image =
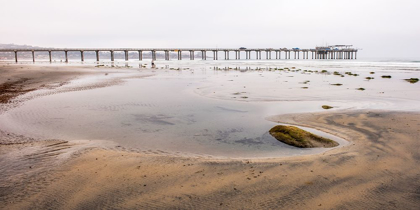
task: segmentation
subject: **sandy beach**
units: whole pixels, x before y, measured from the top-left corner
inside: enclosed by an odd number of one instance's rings
[[[420,116],[417,112],[358,109],[278,115],[267,117],[269,121],[309,127],[340,137],[350,142],[347,146],[312,155],[277,158],[252,158],[246,159],[199,157],[169,154],[157,151],[133,151],[129,148],[119,146],[115,142],[87,139],[68,141],[60,139],[40,139],[0,130],[0,209],[7,209],[217,209],[394,209],[417,209],[420,204]],[[89,88],[98,88],[120,84],[123,78],[144,77],[148,74],[123,69],[82,67],[69,67],[17,65],[3,65],[0,69],[0,84],[6,91],[0,96],[6,101],[0,105],[0,115],[32,98],[24,96],[36,89],[55,89],[77,78],[103,76],[115,73],[119,75],[111,80],[106,80],[67,89],[61,91],[82,91]],[[4,83],[14,84],[5,88]]]

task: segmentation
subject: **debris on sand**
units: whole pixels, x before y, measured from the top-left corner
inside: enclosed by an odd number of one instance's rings
[[[6,82],[2,84],[0,84],[0,103],[7,103],[12,99],[17,96],[21,94],[35,90],[36,89],[24,89],[24,85],[30,80],[26,78],[23,78],[13,82]]]

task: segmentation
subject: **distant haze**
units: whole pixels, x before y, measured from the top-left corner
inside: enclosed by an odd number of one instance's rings
[[[208,1],[186,0],[76,0],[69,1],[58,0],[0,0],[0,43],[28,44],[43,47],[185,47],[277,47],[289,47],[311,48],[317,45],[334,44],[350,44],[363,49],[358,55],[366,57],[420,58],[420,0],[355,0],[351,1],[333,0],[215,0]]]

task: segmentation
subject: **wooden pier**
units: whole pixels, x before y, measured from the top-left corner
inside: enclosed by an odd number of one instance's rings
[[[96,61],[99,61],[99,52],[109,52],[111,61],[114,61],[114,52],[123,52],[124,54],[125,61],[129,61],[129,52],[138,52],[138,60],[143,60],[143,52],[151,52],[152,60],[157,60],[157,52],[163,52],[165,61],[171,59],[170,53],[177,53],[177,59],[182,61],[182,52],[188,52],[190,61],[195,59],[194,53],[201,52],[201,60],[207,60],[208,56],[208,52],[212,52],[212,56],[213,60],[219,60],[219,52],[224,53],[224,59],[229,61],[231,52],[234,52],[234,60],[241,60],[241,53],[245,55],[245,60],[250,60],[252,54],[255,54],[255,60],[262,60],[262,51],[266,54],[265,58],[268,60],[275,59],[323,59],[357,59],[357,55],[358,49],[351,48],[351,45],[333,45],[335,46],[321,47],[317,47],[314,49],[306,49],[294,48],[290,49],[284,48],[254,48],[250,49],[244,48],[169,48],[44,48],[22,49],[0,49],[0,52],[10,52],[14,53],[15,61],[18,62],[18,52],[32,52],[32,59],[35,63],[35,52],[48,52],[49,56],[49,61],[52,62],[52,52],[64,52],[65,62],[69,61],[68,56],[68,52],[80,52],[80,57],[81,61],[84,61],[84,52],[96,52]],[[292,54],[294,58],[290,58]]]

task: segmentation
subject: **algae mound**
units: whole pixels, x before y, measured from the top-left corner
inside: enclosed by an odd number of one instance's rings
[[[325,109],[332,109],[334,107],[327,105],[322,105],[322,108]]]
[[[408,79],[404,79],[408,82],[413,83],[413,84],[418,82],[420,80],[417,78],[412,78]]]
[[[302,148],[311,148],[320,147],[329,148],[334,147],[339,145],[338,143],[330,139],[324,138],[303,130],[294,126],[278,125],[270,129],[269,133],[275,138],[280,141],[291,146]]]

